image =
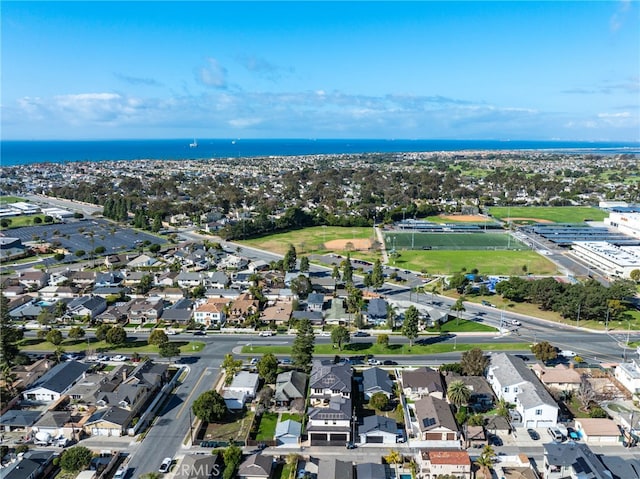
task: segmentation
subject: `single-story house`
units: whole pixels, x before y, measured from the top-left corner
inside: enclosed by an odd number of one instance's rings
[[[380,392],[389,398],[393,395],[393,383],[389,377],[389,374],[385,370],[375,367],[373,368],[365,369],[362,374],[363,378],[362,385],[364,396],[366,400],[370,400],[373,395]]]
[[[278,407],[285,407],[290,406],[293,401],[300,399],[304,399],[306,395],[307,374],[301,372],[292,370],[281,373],[277,376],[274,397],[273,397]]]
[[[288,420],[277,423],[274,437],[275,437],[278,445],[288,444],[286,445],[298,445],[300,440],[302,425],[300,422],[289,419]]]
[[[606,418],[581,418],[575,420],[575,425],[576,431],[580,434],[581,438],[586,444],[595,445],[614,445],[621,444],[620,439],[621,434],[617,425],[613,420]]]
[[[239,479],[268,479],[271,475],[273,467],[273,460],[272,456],[257,454],[252,454],[239,466],[238,475]]]
[[[52,368],[37,381],[33,383],[29,389],[25,390],[22,394],[23,398],[28,401],[49,402],[57,401],[62,395],[80,380],[83,376],[92,366],[75,361],[61,362]]]
[[[222,462],[222,458],[220,454],[207,455],[199,454],[186,454],[175,470],[174,479],[219,479],[222,475],[224,468]]]
[[[414,370],[406,370],[402,371],[401,379],[403,391],[406,396],[413,399],[420,398],[424,396],[431,396],[443,400],[446,396],[441,375],[438,371],[428,367],[422,367]]]
[[[392,477],[390,470],[390,466],[376,463],[360,463],[355,466],[356,474],[356,479],[384,479]],[[335,476],[337,477],[342,478],[342,476]]]
[[[358,426],[359,442],[363,444],[396,444],[398,436],[398,428],[395,420],[383,416],[374,415],[364,417],[361,425]]]

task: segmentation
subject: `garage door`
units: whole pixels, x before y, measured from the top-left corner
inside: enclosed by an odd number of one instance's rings
[[[330,438],[331,442],[343,445],[346,444],[347,440],[347,434],[332,434]]]
[[[380,444],[383,443],[383,437],[381,436],[367,436],[366,441],[366,443],[376,444]]]
[[[326,445],[327,441],[327,434],[311,434],[310,437],[310,442],[312,446],[317,445]]]
[[[546,427],[550,427],[555,426],[555,423],[552,421],[538,421],[536,426],[533,427],[536,427],[541,428]]]

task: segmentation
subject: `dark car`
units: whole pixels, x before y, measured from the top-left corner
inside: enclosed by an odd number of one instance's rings
[[[356,447],[356,446],[353,442],[350,442],[346,443],[346,448],[349,449],[355,449]]]
[[[390,360],[385,360],[383,363],[383,365],[397,365],[398,363],[396,361]]]
[[[199,330],[198,331],[194,331],[194,333],[193,334],[197,336],[205,336],[207,332]]]
[[[540,438],[539,434],[533,429],[527,429],[527,432],[529,436],[532,440],[539,440]]]
[[[368,337],[371,335],[367,332],[363,331],[357,331],[352,335],[355,337]]]

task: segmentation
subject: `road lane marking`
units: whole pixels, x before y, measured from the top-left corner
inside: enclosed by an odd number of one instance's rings
[[[185,408],[189,403],[191,397],[195,392],[200,383],[203,379],[211,374],[210,368],[206,368],[202,373],[200,377],[197,381],[192,388],[190,393],[185,400],[183,405],[180,409],[176,415],[176,420],[179,419]]]

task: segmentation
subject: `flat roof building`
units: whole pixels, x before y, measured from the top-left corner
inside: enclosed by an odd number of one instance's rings
[[[632,246],[617,246],[608,242],[574,242],[572,246],[572,254],[597,269],[612,277],[630,278],[630,272],[636,269],[640,269],[640,247]]]

